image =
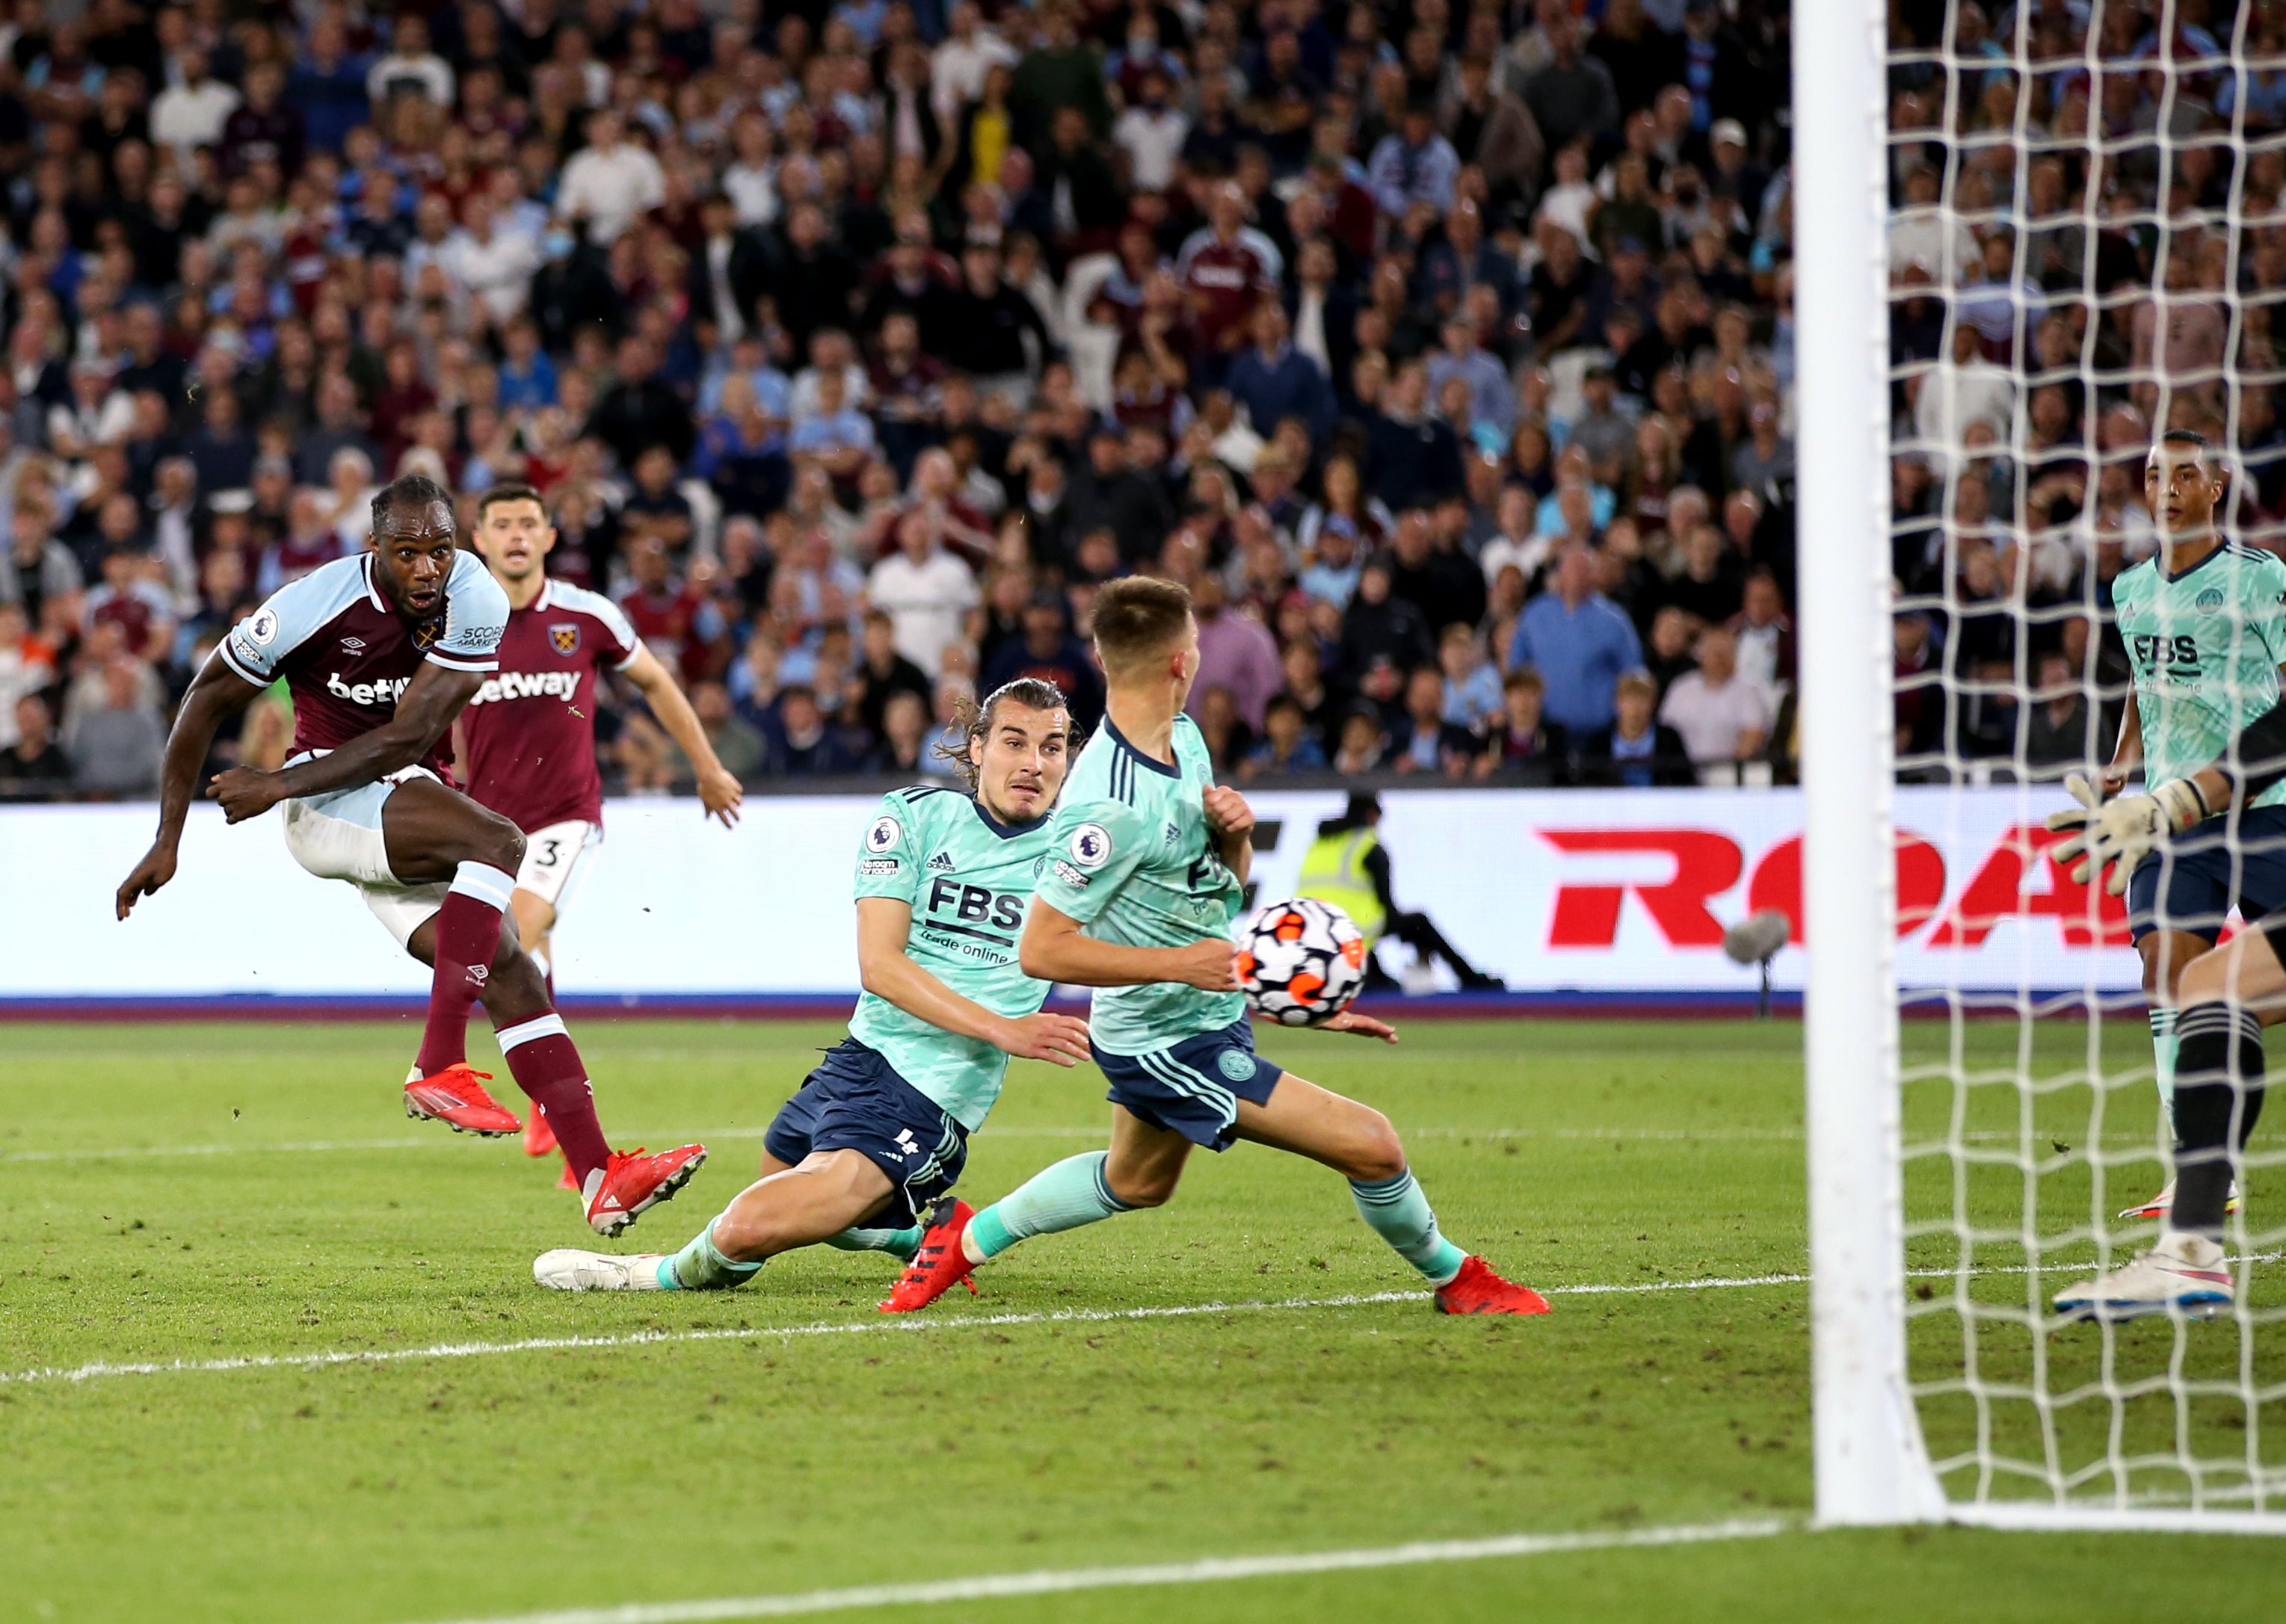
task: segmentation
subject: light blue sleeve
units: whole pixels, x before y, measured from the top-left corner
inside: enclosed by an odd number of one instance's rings
[[[1035,896],[1084,926],[1095,920],[1148,851],[1147,831],[1134,808],[1118,800],[1100,800],[1063,804],[1054,814],[1049,834],[1048,863],[1036,883]]]
[[[867,825],[855,865],[853,895],[857,899],[885,897],[913,904],[918,895],[922,855],[928,843],[918,837],[918,820],[928,816],[920,805],[908,803],[899,792],[891,792],[883,797],[875,818]]]
[[[217,655],[234,674],[260,688],[273,682],[280,662],[369,591],[362,557],[335,561],[283,586],[271,595],[255,612],[238,622],[218,647]]]
[[[445,627],[425,653],[428,660],[453,670],[487,673],[498,670],[498,651],[510,612],[506,593],[477,555],[464,552],[457,556],[447,586]]]

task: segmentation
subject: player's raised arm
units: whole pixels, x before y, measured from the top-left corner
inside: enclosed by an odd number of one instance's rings
[[[243,711],[263,690],[236,674],[218,653],[210,656],[193,682],[177,712],[164,753],[160,785],[161,813],[158,831],[151,847],[116,891],[115,917],[125,920],[138,901],[164,887],[175,873],[178,843],[189,804],[220,723],[226,717]]]
[[[1226,785],[1210,784],[1202,791],[1202,810],[1210,831],[1216,837],[1218,856],[1242,886],[1250,872],[1251,835],[1257,821],[1249,805],[1239,791]]]
[[[1068,1068],[1089,1056],[1086,1021],[1075,1017],[1042,1012],[1014,1018],[999,1015],[955,991],[906,954],[912,917],[911,903],[889,896],[865,896],[856,900],[861,981],[863,989],[942,1031],[986,1042],[1016,1058],[1043,1060]]]
[[[1037,895],[1029,906],[1020,942],[1020,964],[1027,975],[1060,983],[1094,987],[1116,987],[1157,982],[1181,983],[1210,991],[1234,991],[1239,989],[1235,948],[1227,938],[1206,938],[1183,946],[1162,948],[1123,946],[1085,935],[1080,922]]]
[[[698,793],[707,815],[718,818],[727,828],[737,823],[744,791],[737,778],[722,767],[688,699],[673,675],[647,647],[642,647],[624,670],[627,675],[642,695],[657,721],[690,760],[696,771]]]
[[[260,815],[280,801],[374,782],[421,762],[441,739],[482,684],[483,675],[425,662],[410,680],[390,720],[326,753],[272,773],[239,767],[217,777],[210,792],[222,804],[232,824]]]

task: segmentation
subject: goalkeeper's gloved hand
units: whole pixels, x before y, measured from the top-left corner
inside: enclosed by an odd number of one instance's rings
[[[2075,862],[2069,871],[2074,881],[2085,884],[2093,874],[2110,866],[2106,889],[2113,895],[2124,895],[2131,874],[2142,858],[2172,834],[2187,830],[2209,815],[2203,796],[2188,778],[2163,781],[2146,793],[2122,796],[2107,803],[2084,775],[2068,777],[2064,787],[2078,804],[2076,808],[2053,814],[2046,820],[2047,828],[2074,832],[2050,848],[2049,855],[2059,862]]]

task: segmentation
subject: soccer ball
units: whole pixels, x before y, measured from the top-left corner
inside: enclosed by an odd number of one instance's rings
[[[1364,983],[1367,945],[1358,927],[1340,908],[1313,898],[1297,898],[1265,904],[1246,920],[1239,932],[1237,967],[1243,993],[1253,1011],[1286,1026],[1310,1026],[1330,1019],[1348,1006]]]

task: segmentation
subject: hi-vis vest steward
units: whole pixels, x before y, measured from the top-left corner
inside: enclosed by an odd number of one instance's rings
[[[1298,895],[1323,901],[1341,908],[1358,926],[1369,949],[1381,934],[1386,920],[1372,879],[1364,866],[1367,855],[1379,847],[1377,833],[1372,826],[1363,826],[1316,838],[1304,856],[1297,887]]]

